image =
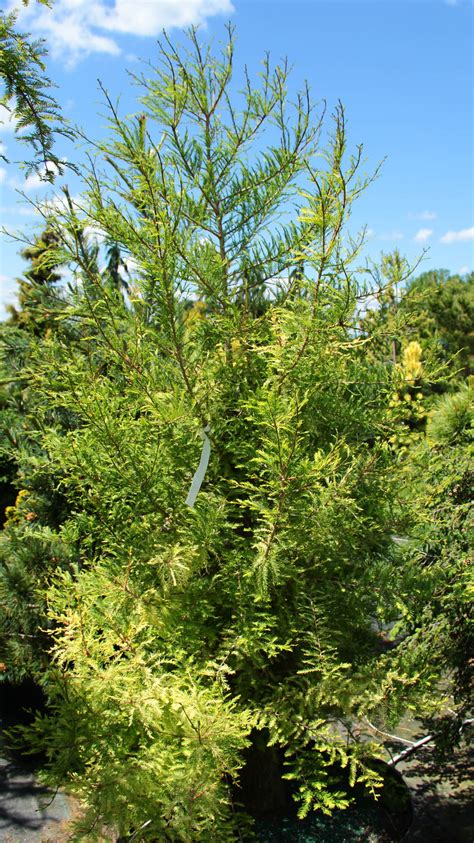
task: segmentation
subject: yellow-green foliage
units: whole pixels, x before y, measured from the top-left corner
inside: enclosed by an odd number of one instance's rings
[[[409,588],[397,543],[398,467],[391,441],[402,423],[390,404],[403,379],[412,387],[422,372],[416,343],[409,346],[401,367],[373,363],[378,337],[358,336],[356,310],[363,298],[354,264],[362,242],[345,237],[345,226],[353,201],[370,179],[359,177],[360,152],[347,156],[343,109],[338,107],[323,159],[318,156],[318,127],[312,124],[305,91],[292,115],[285,96],[286,69],[264,66],[262,86],[246,88],[242,114],[226,96],[232,69],[233,39],[217,57],[190,34],[190,54],[184,59],[167,40],[162,47],[163,66],[144,84],[143,115],[123,121],[109,102],[112,139],[96,145],[97,156],[80,210],[67,195],[66,209],[50,219],[63,259],[76,266],[79,288],[59,318],[76,333],[73,344],[59,331],[43,338],[32,352],[27,374],[38,401],[36,443],[67,504],[67,515],[56,532],[77,563],[48,573],[49,666],[41,675],[52,709],[28,734],[50,757],[49,781],[70,788],[87,806],[78,839],[97,840],[105,823],[125,835],[140,829],[143,840],[232,840],[240,821],[230,794],[253,728],[287,751],[286,774],[298,783],[299,814],[345,806],[348,796],[332,787],[328,767],[336,761],[373,789],[378,781],[363,760],[368,750],[341,737],[339,725],[380,711],[400,713],[407,701],[426,700],[431,687],[415,663],[381,650],[378,631],[403,616]],[[128,303],[114,295],[86,250],[81,231],[94,224],[133,257],[136,268]],[[186,505],[186,497],[201,456],[203,428],[209,428],[211,458],[194,508]],[[267,146],[251,142],[267,123],[273,124]],[[281,215],[292,198],[295,219],[283,225]],[[53,425],[54,414],[75,423]]]
[[[410,341],[403,352],[401,367],[404,376],[408,382],[413,382],[422,376],[423,369],[422,356],[422,349],[420,344],[416,341]]]

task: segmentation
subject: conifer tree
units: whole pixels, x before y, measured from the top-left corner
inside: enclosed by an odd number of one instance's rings
[[[413,332],[426,348],[432,347],[440,360],[448,362],[450,374],[462,379],[473,373],[474,364],[474,272],[462,277],[450,274],[445,269],[423,273],[409,282],[405,295],[401,298],[400,305],[403,316],[413,324]],[[444,389],[449,385],[445,384]]]
[[[411,601],[407,602],[407,629],[412,657],[416,656],[446,683],[451,696],[445,704],[433,712],[429,727],[445,750],[460,741],[462,720],[472,717],[473,647],[473,632],[471,612],[473,592],[473,580],[470,556],[473,529],[472,504],[473,495],[474,415],[474,390],[471,382],[460,386],[457,391],[438,397],[429,413],[426,436],[410,451],[410,459],[406,461],[404,486],[412,523],[404,561],[408,573],[412,571],[414,587]],[[402,662],[406,656],[401,650],[399,657]]]
[[[348,769],[350,782],[377,783],[365,758],[376,748],[352,739],[351,723],[381,712],[398,715],[407,704],[433,705],[433,677],[424,659],[410,660],[410,645],[382,649],[380,631],[403,619],[413,581],[401,563],[401,549],[393,539],[399,516],[392,396],[399,383],[394,367],[369,355],[376,338],[357,332],[357,311],[371,291],[361,287],[355,265],[362,238],[350,238],[346,226],[353,202],[372,179],[360,173],[363,150],[347,154],[344,109],[337,105],[324,147],[307,88],[290,103],[287,66],[272,67],[266,57],[258,85],[245,73],[241,95],[232,94],[233,36],[217,55],[191,30],[186,53],[165,38],[160,47],[161,63],[151,78],[141,77],[140,114],[125,121],[107,96],[112,138],[97,142],[80,209],[72,200],[49,221],[61,259],[76,266],[84,285],[62,314],[65,321],[80,326],[79,340],[71,347],[60,332],[43,337],[28,365],[34,389],[49,413],[74,414],[78,423],[65,430],[45,424],[37,436],[70,513],[56,532],[64,546],[75,549],[75,565],[50,573],[47,596],[51,638],[50,664],[41,675],[51,712],[28,731],[29,740],[49,753],[49,781],[68,786],[81,798],[86,811],[78,826],[78,839],[102,839],[105,825],[146,840],[236,840],[245,824],[239,805],[239,775],[248,746],[277,747],[283,755],[300,816],[346,806],[348,796],[333,786],[330,766],[337,761]],[[86,226],[99,227],[134,265],[127,301],[117,295],[83,246]]]
[[[31,266],[18,281],[18,306],[8,304],[7,311],[11,314],[10,323],[36,335],[43,333],[54,324],[61,301],[57,291],[57,284],[61,276],[56,270],[54,251],[56,243],[56,238],[52,231],[46,229],[37,239],[35,243],[22,250],[21,256],[26,260],[31,262]]]
[[[34,663],[38,670],[43,663],[48,646],[46,607],[45,602],[48,574],[60,564],[64,564],[68,553],[55,532],[64,515],[64,501],[57,487],[57,477],[50,471],[47,455],[39,444],[38,433],[44,424],[53,424],[58,430],[67,426],[67,419],[49,411],[32,384],[29,366],[34,349],[41,346],[42,340],[56,331],[65,300],[57,288],[60,277],[55,249],[56,239],[51,230],[47,229],[21,254],[31,264],[18,281],[18,306],[10,306],[10,317],[1,325],[0,340],[2,391],[0,413],[0,455],[9,497],[2,518],[3,529],[0,539],[0,659],[3,665],[2,679],[14,681],[32,673]]]
[[[434,388],[437,392],[449,390],[455,376],[462,380],[473,371],[474,279],[473,273],[464,277],[451,276],[447,270],[435,270],[410,278],[399,254],[385,256],[382,275],[390,282],[382,286],[383,294],[377,297],[377,306],[365,313],[359,326],[370,334],[377,332],[380,336],[380,342],[376,352],[379,359],[397,359],[409,343],[413,341],[421,343],[424,355],[437,361],[440,375]]]
[[[0,105],[9,118],[13,119],[17,138],[29,148],[32,158],[21,162],[27,173],[35,169],[45,181],[53,182],[56,175],[64,170],[64,160],[60,159],[55,151],[55,142],[59,136],[71,140],[74,134],[67,125],[51,92],[54,86],[50,79],[46,76],[44,59],[46,52],[44,41],[33,40],[29,35],[21,32],[16,28],[17,16],[15,12],[6,13],[0,9]],[[50,6],[52,0],[36,0],[43,5]],[[0,159],[7,160],[4,154],[0,154]],[[23,0],[23,5],[28,5],[29,0]]]

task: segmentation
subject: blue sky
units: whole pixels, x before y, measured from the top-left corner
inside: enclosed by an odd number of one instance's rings
[[[251,72],[258,72],[263,53],[268,50],[275,61],[287,55],[292,65],[295,88],[307,78],[315,100],[326,99],[329,113],[341,98],[348,118],[350,144],[363,143],[369,170],[386,157],[380,176],[354,207],[351,228],[368,227],[367,254],[373,258],[397,248],[413,262],[425,247],[430,248],[419,269],[442,268],[461,273],[474,270],[473,85],[473,36],[474,6],[472,0],[240,0],[57,0],[51,9],[33,5],[21,12],[21,28],[45,38],[50,55],[47,60],[48,73],[58,86],[56,95],[66,117],[83,127],[90,137],[105,136],[105,120],[96,78],[100,78],[114,99],[121,95],[123,114],[135,111],[135,93],[125,70],[140,71],[140,60],[152,61],[157,54],[156,41],[164,27],[176,38],[184,25],[202,23],[205,37],[220,39],[227,19],[236,24],[237,66],[247,64]],[[29,236],[38,224],[32,207],[18,196],[17,189],[24,190],[32,200],[41,200],[48,191],[35,175],[26,181],[13,164],[0,165],[0,212],[2,224],[11,230],[21,229]],[[18,255],[19,245],[3,236],[0,242],[0,282],[2,303],[14,299],[15,279],[25,265]],[[7,121],[0,128],[0,141],[11,159],[20,154]],[[81,160],[81,151],[63,143],[57,150],[71,161]],[[69,174],[66,179],[73,194],[80,190],[80,183]]]

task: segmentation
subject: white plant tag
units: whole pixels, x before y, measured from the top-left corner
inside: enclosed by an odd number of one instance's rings
[[[201,432],[200,434],[204,441],[199,464],[192,481],[186,500],[186,505],[192,508],[194,505],[204,479],[205,474],[208,466],[210,455],[211,445],[209,437],[207,435],[210,431],[210,427],[206,426]]]

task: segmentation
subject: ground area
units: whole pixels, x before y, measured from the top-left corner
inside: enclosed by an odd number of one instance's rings
[[[474,843],[474,755],[466,740],[449,761],[442,763],[438,762],[432,750],[426,749],[399,767],[412,795],[414,811],[414,821],[407,835],[404,839],[404,843],[461,843]]]
[[[432,749],[428,747],[399,766],[411,794],[414,811],[413,823],[403,838],[404,843],[474,843],[474,761],[466,740],[448,762],[440,763]],[[51,794],[38,784],[32,771],[6,759],[0,759],[0,842],[5,843],[66,843],[69,839],[68,826],[75,804],[62,794]],[[342,813],[339,818],[328,819],[317,816],[303,824],[291,820],[268,823],[260,829],[260,843],[359,843],[384,843],[400,839],[395,829],[390,835],[390,821],[385,817],[382,825],[376,816],[367,810]]]
[[[50,793],[38,783],[32,771],[16,762],[1,757],[0,762],[0,840],[5,843],[62,843],[69,839],[67,829],[71,815],[71,804],[65,795]]]

